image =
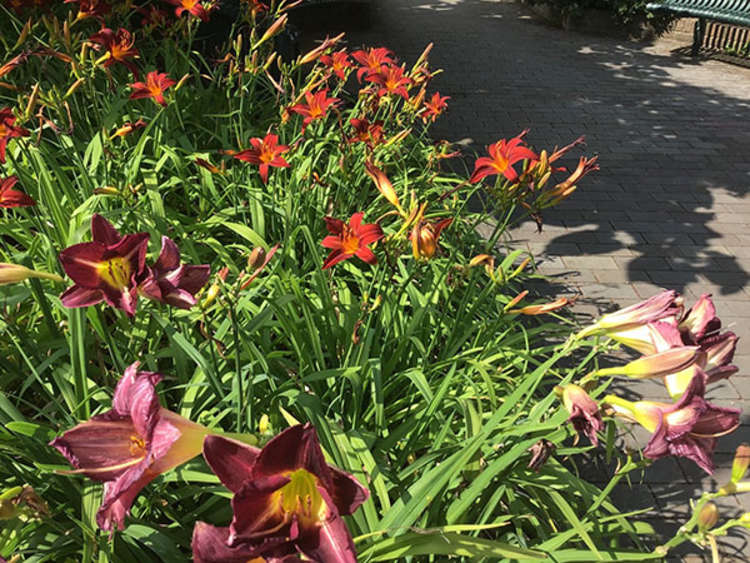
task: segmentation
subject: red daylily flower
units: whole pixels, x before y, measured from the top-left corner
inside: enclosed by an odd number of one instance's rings
[[[75,284],[61,295],[63,306],[71,308],[84,307],[96,304],[103,300],[112,306],[124,310],[129,316],[133,316],[136,308],[138,279],[144,271],[146,254],[149,237],[148,233],[131,234],[123,236],[105,219],[96,213],[92,218],[91,228],[93,241],[74,245],[63,250],[60,254],[60,260],[65,271]]]
[[[446,101],[451,98],[447,96],[441,96],[439,92],[435,92],[429,101],[425,101],[420,114],[420,116],[425,124],[430,119],[433,123],[438,116],[442,114],[447,107]]]
[[[164,97],[165,90],[177,83],[165,73],[160,73],[157,71],[150,71],[146,77],[146,82],[136,82],[130,85],[133,90],[129,99],[136,99],[151,98],[157,103],[165,107],[167,103]]]
[[[349,120],[354,130],[354,134],[346,140],[348,143],[361,142],[365,143],[371,149],[383,142],[383,121],[379,120],[371,123],[365,117],[361,118],[353,118]]]
[[[367,51],[359,50],[353,52],[352,56],[361,66],[357,72],[357,79],[361,83],[363,74],[367,75],[380,71],[382,65],[389,66],[395,64],[393,57],[393,52],[388,49],[383,47],[371,48]]]
[[[305,97],[306,103],[299,103],[290,107],[289,110],[303,116],[303,125],[302,132],[304,132],[308,124],[315,120],[321,119],[325,117],[329,108],[337,106],[340,101],[338,98],[329,98],[328,95],[329,90],[326,88],[313,94],[311,91],[305,92]]]
[[[289,147],[285,145],[278,145],[278,136],[273,134],[268,134],[262,139],[257,137],[249,140],[252,148],[241,151],[233,155],[236,159],[259,165],[259,173],[264,184],[267,184],[269,171],[269,167],[289,167],[287,161],[280,155],[288,151]]]
[[[108,28],[103,28],[89,38],[91,42],[106,49],[106,54],[107,58],[104,63],[104,67],[108,67],[118,62],[125,66],[138,78],[138,68],[130,59],[138,56],[138,51],[134,46],[135,38],[128,30],[121,28],[116,32]]]
[[[377,96],[390,95],[398,95],[407,100],[409,99],[408,89],[412,83],[411,79],[404,75],[404,70],[402,67],[390,66],[382,66],[378,71],[368,74],[366,80],[380,86],[377,92]]]
[[[585,434],[594,446],[598,445],[598,441],[597,432],[602,431],[604,426],[599,407],[597,403],[586,392],[581,386],[570,384],[564,387],[562,396],[563,404],[570,414],[568,421],[571,423],[578,434]]]
[[[65,0],[65,3],[75,3],[79,6],[76,20],[80,20],[92,17],[102,20],[104,15],[108,13],[112,7],[102,0]]]
[[[644,451],[644,455],[652,459],[656,459],[670,455],[685,457],[692,460],[709,474],[713,473],[715,466],[711,457],[717,441],[717,437],[730,433],[739,426],[740,409],[718,407],[707,402],[703,397],[705,390],[704,378],[697,374],[691,381],[685,392],[676,404],[671,404],[649,401],[638,401],[633,403],[612,395],[605,398],[605,402],[611,405],[616,413],[639,423],[653,434]]]
[[[351,514],[368,498],[369,493],[353,476],[327,464],[321,450],[315,430],[309,423],[288,428],[259,449],[234,440],[210,435],[204,441],[204,456],[209,465],[225,486],[234,493],[232,500],[233,518],[229,528],[215,528],[199,521],[195,526],[192,545],[195,561],[201,563],[224,563],[232,561],[246,561],[259,557],[272,561],[294,561],[297,554],[307,560],[331,563],[356,563],[356,554],[351,537],[342,516]]]
[[[352,215],[348,224],[338,219],[331,217],[325,217],[326,226],[331,235],[325,237],[321,243],[325,247],[333,250],[324,261],[322,269],[326,269],[355,255],[369,264],[377,264],[377,258],[368,245],[381,239],[384,235],[382,230],[378,224],[362,224],[364,212],[359,212]]]
[[[7,144],[10,139],[30,135],[29,131],[23,128],[15,126],[16,118],[10,108],[7,107],[0,110],[0,163],[6,163],[6,150]]]
[[[509,141],[503,139],[487,147],[490,156],[477,159],[475,163],[475,168],[469,180],[473,184],[488,176],[501,174],[508,180],[512,182],[518,179],[518,174],[512,165],[522,160],[538,160],[538,155],[524,145],[523,137],[527,132],[526,130]]]
[[[205,22],[209,21],[209,14],[213,7],[206,9],[202,4],[200,0],[165,0],[170,4],[178,7],[175,9],[175,13],[179,18],[185,11]]]
[[[138,285],[139,292],[146,297],[178,308],[189,309],[196,304],[195,294],[207,283],[210,273],[210,265],[186,265],[180,263],[180,252],[174,241],[168,237],[162,235],[162,247],[156,263],[152,266],[147,266],[145,270],[145,278]]]
[[[335,52],[330,55],[322,55],[320,58],[321,63],[330,68],[339,79],[344,80],[346,79],[346,69],[353,66],[345,49]]]
[[[104,496],[97,514],[97,524],[104,530],[123,529],[124,521],[137,494],[151,481],[159,475],[185,462],[199,454],[208,429],[160,406],[155,386],[163,377],[157,373],[138,371],[139,362],[135,362],[126,369],[115,390],[111,410],[103,414],[97,415],[67,431],[50,442],[76,469],[67,473],[80,474],[104,483]]]
[[[14,175],[0,181],[0,208],[23,207],[27,207],[36,205],[36,201],[26,194],[20,191],[12,189],[18,181],[18,177]]]

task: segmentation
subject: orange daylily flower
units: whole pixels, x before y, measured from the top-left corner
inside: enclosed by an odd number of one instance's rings
[[[415,259],[423,259],[428,260],[433,257],[438,247],[438,240],[443,229],[449,226],[452,222],[454,218],[446,218],[435,223],[431,223],[419,221],[415,224],[410,235],[413,253]]]
[[[118,62],[127,67],[138,78],[138,70],[135,64],[128,59],[134,58],[138,56],[138,51],[134,46],[135,38],[127,29],[119,28],[116,33],[111,29],[105,27],[95,34],[88,39],[95,44],[97,49],[103,46],[107,52],[105,55],[104,67],[108,67]]]
[[[175,13],[179,18],[185,11],[205,22],[209,20],[209,14],[213,9],[213,4],[207,9],[200,0],[165,0],[170,4],[176,6]]]
[[[151,98],[157,103],[165,107],[167,103],[164,97],[164,91],[168,88],[177,83],[165,73],[160,73],[157,71],[150,71],[146,77],[146,82],[136,82],[130,85],[133,90],[129,98],[134,99]]]
[[[412,84],[412,80],[404,75],[404,70],[402,67],[390,66],[382,66],[378,71],[368,74],[366,80],[380,86],[377,92],[377,96],[390,95],[398,95],[407,100],[409,99],[408,89]]]
[[[523,159],[533,161],[538,159],[538,155],[524,145],[523,137],[529,130],[525,130],[509,141],[503,139],[487,147],[490,156],[477,159],[475,163],[475,168],[469,181],[474,184],[487,176],[501,174],[512,182],[518,179],[518,173],[512,166]]]
[[[233,154],[234,158],[250,163],[259,165],[259,170],[261,178],[265,185],[268,181],[269,167],[289,167],[288,162],[280,155],[289,151],[289,147],[285,145],[278,145],[278,136],[273,134],[268,134],[262,139],[258,137],[250,139],[251,148]]]
[[[362,118],[353,118],[349,120],[354,130],[354,134],[346,139],[348,143],[361,142],[365,143],[371,149],[379,144],[383,142],[383,121],[379,120],[371,123],[364,117]]]
[[[7,108],[0,109],[0,163],[6,163],[6,149],[8,141],[12,138],[16,138],[30,135],[29,131],[23,128],[15,126],[16,119],[11,109],[6,107]]]
[[[369,264],[377,264],[377,258],[368,245],[380,240],[384,235],[382,230],[378,224],[362,224],[364,212],[359,212],[352,215],[348,224],[338,219],[331,217],[325,217],[326,227],[331,234],[325,237],[321,243],[325,247],[333,250],[324,261],[322,269],[326,269],[355,255]]]
[[[428,120],[435,121],[437,117],[443,113],[447,107],[446,101],[451,98],[447,96],[441,96],[439,92],[435,92],[429,101],[425,101],[422,109],[419,114],[423,122],[427,123]]]
[[[368,74],[379,72],[383,65],[389,66],[395,64],[393,57],[393,52],[383,46],[378,48],[371,48],[367,51],[359,50],[353,52],[352,56],[361,66],[357,72],[357,79],[361,83],[363,74],[370,75]]]
[[[322,55],[320,58],[321,63],[330,68],[339,79],[345,80],[346,76],[346,69],[352,67],[352,64],[346,51],[346,49],[342,49],[342,50],[335,52],[330,55]]]
[[[338,98],[328,98],[329,89],[326,88],[313,94],[309,91],[305,92],[305,99],[306,103],[299,103],[290,107],[289,110],[303,116],[304,117],[302,131],[303,133],[310,122],[320,119],[325,117],[329,108],[336,107],[340,101]]]

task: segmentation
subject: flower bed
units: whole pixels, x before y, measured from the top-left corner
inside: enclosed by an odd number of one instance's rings
[[[511,222],[526,214],[543,224],[543,211],[572,195],[585,176],[597,170],[596,158],[580,156],[571,171],[559,163],[581,149],[582,139],[548,151],[527,146],[523,132],[490,145],[468,178],[444,170],[443,161],[458,155],[448,143],[431,141],[428,128],[448,107],[449,98],[430,88],[429,45],[417,61],[402,61],[385,47],[346,48],[340,35],[299,56],[277,53],[292,3],[243,2],[225,43],[218,51],[200,40],[200,26],[218,15],[212,4],[185,0],[111,4],[95,0],[53,2],[17,0],[0,9],[4,59],[0,68],[0,158],[2,354],[0,397],[1,557],[18,561],[356,561],[437,560],[445,557],[576,561],[657,559],[686,539],[703,543],[748,520],[707,521],[711,498],[745,490],[746,455],[740,451],[731,483],[700,498],[694,518],[659,550],[646,547],[651,527],[619,511],[608,498],[613,486],[661,456],[685,456],[710,473],[716,438],[737,428],[740,413],[705,402],[705,386],[731,375],[736,336],[723,331],[708,296],[689,308],[670,290],[579,330],[562,312],[569,299],[535,300],[523,286],[535,276],[531,257],[518,250],[499,255],[497,243]],[[672,402],[628,402],[606,391],[614,376],[663,378]],[[575,459],[595,446],[620,460],[620,469],[603,490],[584,481],[575,472]],[[642,452],[618,452],[615,427],[623,421],[639,423],[653,434]],[[644,356],[624,366],[600,366],[600,355],[623,343]],[[486,209],[472,213],[466,203],[481,190]],[[479,237],[478,225],[494,226],[488,238]]]

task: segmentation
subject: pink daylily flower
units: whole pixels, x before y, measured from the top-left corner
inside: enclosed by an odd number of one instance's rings
[[[208,429],[161,407],[155,389],[162,376],[151,372],[138,371],[139,362],[128,367],[116,387],[111,410],[77,425],[50,442],[76,468],[69,474],[82,474],[92,479],[104,482],[104,496],[97,514],[97,523],[103,530],[123,529],[124,521],[137,494],[151,481],[162,473],[184,463],[199,454]]]
[[[229,528],[218,528],[199,522],[194,529],[193,550],[195,561],[205,563],[244,561],[259,557],[274,561],[295,561],[287,558],[300,556],[307,560],[335,563],[356,563],[356,554],[351,537],[342,516],[351,514],[368,498],[369,493],[354,477],[327,464],[320,447],[315,430],[309,423],[288,428],[259,449],[234,440],[209,435],[204,442],[204,456],[209,465],[225,486],[234,493],[232,501],[233,518]]]

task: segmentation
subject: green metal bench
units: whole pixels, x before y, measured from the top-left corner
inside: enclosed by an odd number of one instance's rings
[[[704,39],[707,19],[742,26],[750,26],[750,0],[658,0],[647,4],[647,9],[669,11],[681,16],[695,17],[699,18],[694,29],[692,54],[697,56]]]

